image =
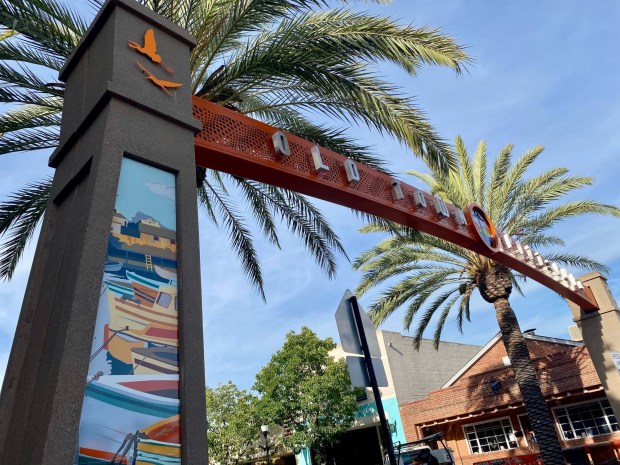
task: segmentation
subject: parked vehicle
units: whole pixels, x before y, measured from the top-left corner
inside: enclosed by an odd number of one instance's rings
[[[437,433],[412,442],[399,444],[395,445],[394,453],[397,465],[454,465],[453,455],[451,449],[445,447],[433,449],[428,444],[433,444],[438,441],[442,441],[443,433]],[[386,455],[385,465],[389,465],[389,461]]]

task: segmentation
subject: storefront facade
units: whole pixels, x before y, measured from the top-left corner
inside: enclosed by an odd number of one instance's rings
[[[453,450],[456,463],[464,465],[538,464],[538,444],[529,424],[506,352],[500,339],[497,335],[467,364],[440,389],[430,392],[426,398],[401,405],[401,416],[408,442],[442,430],[448,446]],[[529,334],[526,338],[556,429],[568,463],[593,464],[615,463],[620,445],[620,429],[602,387],[586,348],[579,342],[550,338]]]

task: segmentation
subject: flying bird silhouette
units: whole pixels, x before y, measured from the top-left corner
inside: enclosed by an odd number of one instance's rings
[[[169,95],[172,96],[172,94],[168,90],[168,88],[176,88],[181,86],[184,84],[175,82],[163,80],[159,79],[143,67],[140,63],[136,61],[136,63],[141,70],[147,76],[144,78],[151,80],[155,85],[159,87]]]
[[[139,52],[149,57],[153,62],[161,64],[164,69],[171,74],[175,72],[167,65],[163,62],[161,56],[157,53],[156,46],[156,42],[154,34],[154,30],[152,28],[147,30],[144,36],[144,45],[142,46],[134,41],[128,40],[128,46],[135,49]]]

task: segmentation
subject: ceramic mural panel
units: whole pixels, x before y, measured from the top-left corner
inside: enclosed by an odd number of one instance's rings
[[[79,441],[75,465],[123,464],[132,465],[180,465],[180,416],[178,358],[178,302],[176,246],[175,175],[130,159],[123,158],[114,214],[112,218],[104,273],[80,424]]]

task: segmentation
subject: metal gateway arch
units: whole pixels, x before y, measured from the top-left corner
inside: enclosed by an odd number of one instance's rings
[[[196,165],[218,170],[292,190],[384,218],[438,237],[493,259],[543,284],[589,312],[598,308],[591,291],[570,274],[535,251],[499,231],[495,232],[496,240],[490,244],[480,237],[471,215],[431,195],[376,170],[298,137],[236,112],[195,97],[193,101],[193,114],[201,123],[201,131],[195,137]]]
[[[581,322],[587,344],[616,415],[620,410],[620,376],[609,358],[620,330],[619,310],[600,279],[591,277],[583,283],[558,266],[494,228],[480,207],[470,205],[464,212],[389,176],[248,117],[191,96],[190,53],[196,42],[185,30],[131,0],[108,0],[59,75],[66,84],[60,143],[48,162],[56,171],[0,397],[0,464],[43,465],[125,463],[207,464],[202,320],[195,166],[208,167],[283,187],[368,213],[429,233],[496,260],[543,284],[570,300],[575,319]]]

